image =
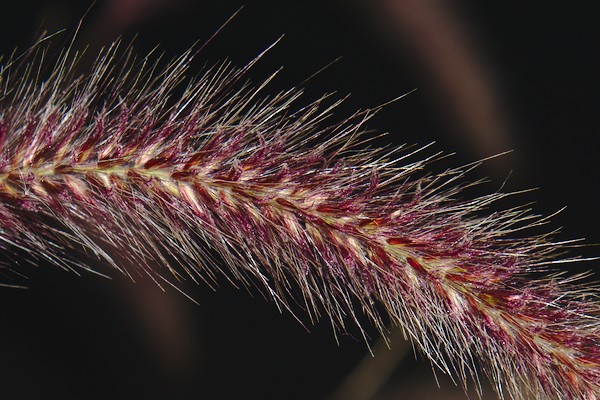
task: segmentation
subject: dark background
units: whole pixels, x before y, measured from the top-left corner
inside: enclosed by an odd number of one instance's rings
[[[600,131],[600,61],[597,56],[600,37],[599,8],[591,3],[565,6],[564,2],[462,1],[451,4],[456,26],[461,26],[495,100],[506,146],[489,150],[473,145],[477,140],[453,113],[451,95],[436,87],[437,78],[419,56],[419,44],[390,25],[380,2],[328,0],[296,2],[274,1],[247,1],[241,13],[200,53],[197,69],[225,58],[242,67],[284,33],[284,38],[248,75],[257,82],[283,65],[283,71],[265,91],[271,94],[298,84],[340,55],[344,58],[305,84],[307,101],[331,90],[350,97],[338,110],[340,118],[358,109],[376,106],[418,87],[417,91],[383,109],[367,126],[390,134],[379,143],[436,143],[429,154],[439,150],[457,155],[431,167],[438,170],[471,162],[511,148],[514,153],[480,167],[471,177],[491,176],[492,182],[481,187],[482,193],[496,190],[512,170],[507,189],[540,188],[519,198],[518,203],[535,201],[534,211],[547,215],[567,205],[567,209],[554,218],[552,227],[563,227],[560,239],[586,238],[586,243],[600,243],[598,135]],[[216,291],[187,284],[183,289],[200,304],[195,304],[171,289],[164,293],[146,283],[132,284],[117,278],[113,281],[60,271],[50,265],[28,270],[27,290],[0,288],[0,392],[24,398],[141,398],[159,395],[171,398],[204,398],[321,399],[331,394],[366,353],[366,346],[356,332],[340,336],[338,345],[326,320],[305,329],[290,314],[280,312],[256,293],[249,294],[224,284]],[[111,16],[112,3],[98,0],[85,19],[77,44],[91,43],[89,54],[121,33],[128,40],[137,34],[134,46],[142,55],[158,44],[168,58],[181,53],[198,41],[205,42],[244,1],[179,1],[126,21]],[[7,55],[16,47],[26,49],[41,29],[72,31],[89,6],[87,1],[23,1],[4,3],[0,19],[0,53]],[[377,399],[465,398],[448,379],[441,378],[442,390],[437,390],[427,362],[410,356],[397,365],[394,375],[379,392]],[[585,257],[598,254],[597,246],[576,250]],[[598,269],[595,262],[572,268]],[[69,34],[55,37],[54,43],[68,40]]]

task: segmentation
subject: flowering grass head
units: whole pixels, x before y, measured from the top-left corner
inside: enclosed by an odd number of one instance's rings
[[[95,258],[133,279],[147,275],[159,285],[174,285],[186,278],[214,286],[217,275],[224,275],[235,285],[259,286],[282,308],[297,302],[311,319],[328,318],[336,330],[344,330],[348,321],[359,322],[363,314],[384,334],[388,320],[397,326],[434,365],[465,383],[484,374],[492,381],[500,397],[527,398],[597,399],[600,388],[600,335],[597,288],[578,284],[579,277],[566,277],[550,268],[556,263],[575,261],[560,258],[567,243],[556,243],[549,234],[527,235],[528,229],[545,222],[525,207],[488,211],[509,194],[495,193],[468,201],[460,198],[469,166],[437,173],[423,173],[440,154],[423,157],[423,148],[380,149],[370,146],[363,127],[374,111],[361,111],[334,124],[327,121],[339,103],[328,96],[305,106],[296,106],[302,91],[294,89],[269,96],[260,94],[271,78],[259,85],[248,84],[244,77],[253,62],[241,69],[219,63],[192,80],[184,78],[194,53],[188,52],[161,69],[147,58],[136,60],[130,50],[120,54],[118,42],[103,52],[89,72],[78,77],[74,72],[75,57],[63,54],[44,79],[40,78],[40,56],[5,62],[0,74],[0,248],[6,255],[26,251],[32,259],[45,259],[62,268],[99,272],[88,260]]]

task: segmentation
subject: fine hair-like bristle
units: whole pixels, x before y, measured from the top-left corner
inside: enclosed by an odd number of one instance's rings
[[[264,85],[252,86],[243,80],[248,67],[239,70],[225,63],[214,66],[192,81],[184,77],[193,54],[192,50],[160,69],[146,58],[136,61],[129,50],[120,57],[118,42],[100,54],[92,69],[81,77],[74,73],[75,58],[64,52],[45,79],[40,78],[41,57],[27,56],[19,61],[7,61],[0,72],[0,250],[6,254],[23,252],[65,268],[95,270],[88,261],[92,256],[133,278],[146,274],[160,284],[173,284],[186,277],[212,285],[220,273],[235,283],[259,286],[284,308],[291,299],[301,303],[312,320],[324,314],[339,331],[349,318],[359,324],[358,314],[365,314],[383,334],[388,320],[397,325],[435,365],[464,383],[485,373],[501,398],[596,399],[600,389],[600,331],[597,289],[551,270],[553,263],[569,262],[560,256],[567,243],[555,243],[549,234],[526,236],[527,228],[546,222],[523,207],[489,212],[488,207],[509,194],[495,193],[469,201],[459,200],[459,192],[470,184],[463,179],[468,167],[437,173],[421,174],[438,155],[411,162],[420,149],[401,148],[390,151],[369,147],[362,126],[374,111],[363,111],[330,126],[325,122],[338,103],[326,97],[300,108],[294,105],[302,91],[292,90],[260,98]]]

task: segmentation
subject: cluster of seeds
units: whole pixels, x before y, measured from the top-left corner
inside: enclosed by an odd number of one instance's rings
[[[240,70],[223,63],[207,70],[198,79],[184,79],[192,54],[188,52],[162,69],[145,59],[135,61],[130,52],[120,57],[118,43],[103,52],[89,73],[78,77],[73,73],[76,56],[62,55],[45,78],[41,79],[39,57],[32,55],[5,63],[0,72],[0,250],[7,255],[27,251],[33,260],[41,258],[67,269],[82,268],[96,272],[89,259],[96,258],[134,279],[144,274],[162,285],[189,278],[214,285],[219,274],[237,284],[259,286],[281,306],[298,303],[313,320],[325,314],[337,330],[365,315],[384,333],[387,320],[397,325],[437,367],[465,382],[482,374],[489,376],[500,396],[596,400],[600,386],[600,326],[596,289],[580,287],[575,279],[548,272],[563,247],[546,235],[517,238],[522,230],[544,222],[522,207],[494,212],[484,211],[508,194],[496,193],[469,201],[459,200],[467,167],[430,175],[422,172],[437,155],[413,161],[423,149],[402,148],[389,151],[370,147],[362,128],[374,111],[363,111],[332,125],[325,122],[339,102],[330,101],[328,96],[301,108],[294,105],[301,93],[295,89],[268,97],[258,97],[267,82],[257,87],[243,82],[252,63]]]

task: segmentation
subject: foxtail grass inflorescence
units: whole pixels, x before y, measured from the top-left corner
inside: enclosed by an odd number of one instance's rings
[[[399,148],[391,151],[370,147],[363,126],[376,110],[361,111],[335,124],[325,123],[339,102],[326,97],[302,107],[294,106],[302,91],[293,89],[270,97],[259,97],[266,83],[255,87],[244,80],[251,64],[239,70],[223,62],[190,81],[184,75],[194,54],[191,50],[162,68],[147,58],[136,61],[130,49],[122,54],[117,43],[103,51],[87,75],[75,75],[76,56],[62,55],[43,79],[41,56],[30,55],[6,62],[0,72],[0,250],[9,257],[26,252],[32,260],[42,259],[67,269],[97,271],[89,260],[96,258],[133,279],[148,275],[160,285],[174,285],[187,277],[213,286],[221,273],[236,285],[259,286],[281,307],[296,301],[313,321],[325,315],[338,331],[350,320],[359,325],[363,314],[384,334],[387,322],[395,323],[431,362],[463,383],[486,374],[501,398],[597,399],[600,388],[600,330],[597,288],[582,285],[579,278],[552,271],[552,264],[571,261],[560,257],[568,242],[556,243],[549,234],[526,235],[527,229],[547,222],[524,207],[489,212],[489,206],[510,194],[495,193],[472,200],[459,200],[469,166],[435,174],[422,172],[438,154],[415,161],[422,149]]]

